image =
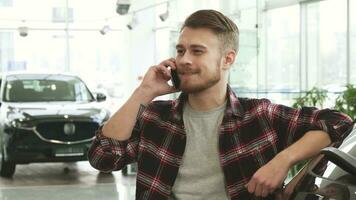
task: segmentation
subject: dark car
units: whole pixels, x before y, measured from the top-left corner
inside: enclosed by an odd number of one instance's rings
[[[87,151],[91,143],[95,136],[95,132],[101,124],[109,118],[109,112],[103,108],[103,101],[107,98],[102,94],[98,94],[95,98],[82,80],[76,76],[60,74],[9,74],[2,77],[1,91],[0,124],[0,145],[1,149],[0,156],[0,175],[4,177],[11,177],[15,171],[16,164],[24,164],[34,162],[69,162],[87,160]]]
[[[291,194],[290,199],[297,200],[355,200],[356,198],[356,125],[355,127],[348,137],[344,140],[340,147],[337,148],[333,147],[329,147],[322,149],[320,155],[310,161],[287,185],[285,189],[287,193]],[[285,197],[279,198],[284,200],[289,198]]]

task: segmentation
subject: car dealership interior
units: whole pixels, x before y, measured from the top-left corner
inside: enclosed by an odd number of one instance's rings
[[[136,185],[141,160],[126,165],[120,170],[98,170],[88,162],[88,152],[101,127],[126,103],[144,80],[146,72],[163,61],[180,55],[181,28],[188,16],[199,10],[213,9],[222,13],[236,24],[239,32],[238,47],[235,60],[229,70],[227,81],[232,91],[240,98],[268,99],[273,103],[301,110],[305,107],[334,110],[348,115],[347,120],[356,121],[356,0],[93,0],[89,1],[79,0],[0,0],[0,148],[0,200],[29,199],[103,199],[107,200],[162,199],[148,193],[138,196]],[[297,182],[292,195],[286,199],[356,199],[356,127],[353,123],[350,128],[342,130],[349,134],[342,138],[344,142],[336,143],[333,149],[324,149],[316,156],[294,165],[288,172],[283,185]],[[313,187],[303,188],[304,182],[295,179],[299,170],[316,181]],[[155,96],[154,100],[166,101],[179,98],[180,91]],[[323,175],[317,176],[314,167],[326,160],[326,169]],[[153,190],[166,194],[157,184]],[[148,151],[144,142],[135,145]],[[328,126],[336,129],[341,127],[341,123]],[[169,75],[167,80],[170,85],[174,84]],[[164,149],[164,156],[170,157]],[[240,199],[229,195],[230,199]],[[136,157],[140,159],[140,151]],[[186,198],[172,198],[168,200]]]

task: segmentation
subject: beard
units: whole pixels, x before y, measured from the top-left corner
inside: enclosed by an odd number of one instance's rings
[[[187,81],[181,82],[180,90],[183,92],[188,94],[193,93],[198,93],[203,91],[213,86],[219,82],[221,78],[220,70],[219,69],[219,65],[217,65],[215,72],[216,73],[211,73],[207,76],[202,80],[198,80],[200,81],[195,83]],[[199,76],[200,73],[201,75],[201,70],[197,70],[199,71],[192,72],[193,76]]]

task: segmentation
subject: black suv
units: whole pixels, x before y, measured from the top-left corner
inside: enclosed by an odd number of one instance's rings
[[[34,162],[67,162],[87,160],[87,150],[95,136],[95,132],[100,125],[109,118],[109,112],[104,108],[103,102],[106,98],[104,94],[98,94],[95,98],[82,80],[76,76],[60,74],[25,74],[9,74],[2,77],[0,96],[1,103],[0,112],[0,175],[4,177],[11,177],[15,171],[16,164],[24,164]]]

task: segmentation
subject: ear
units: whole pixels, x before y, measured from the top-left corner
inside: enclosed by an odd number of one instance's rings
[[[236,52],[234,50],[230,50],[225,54],[224,58],[223,69],[228,70],[234,62],[236,57]]]

